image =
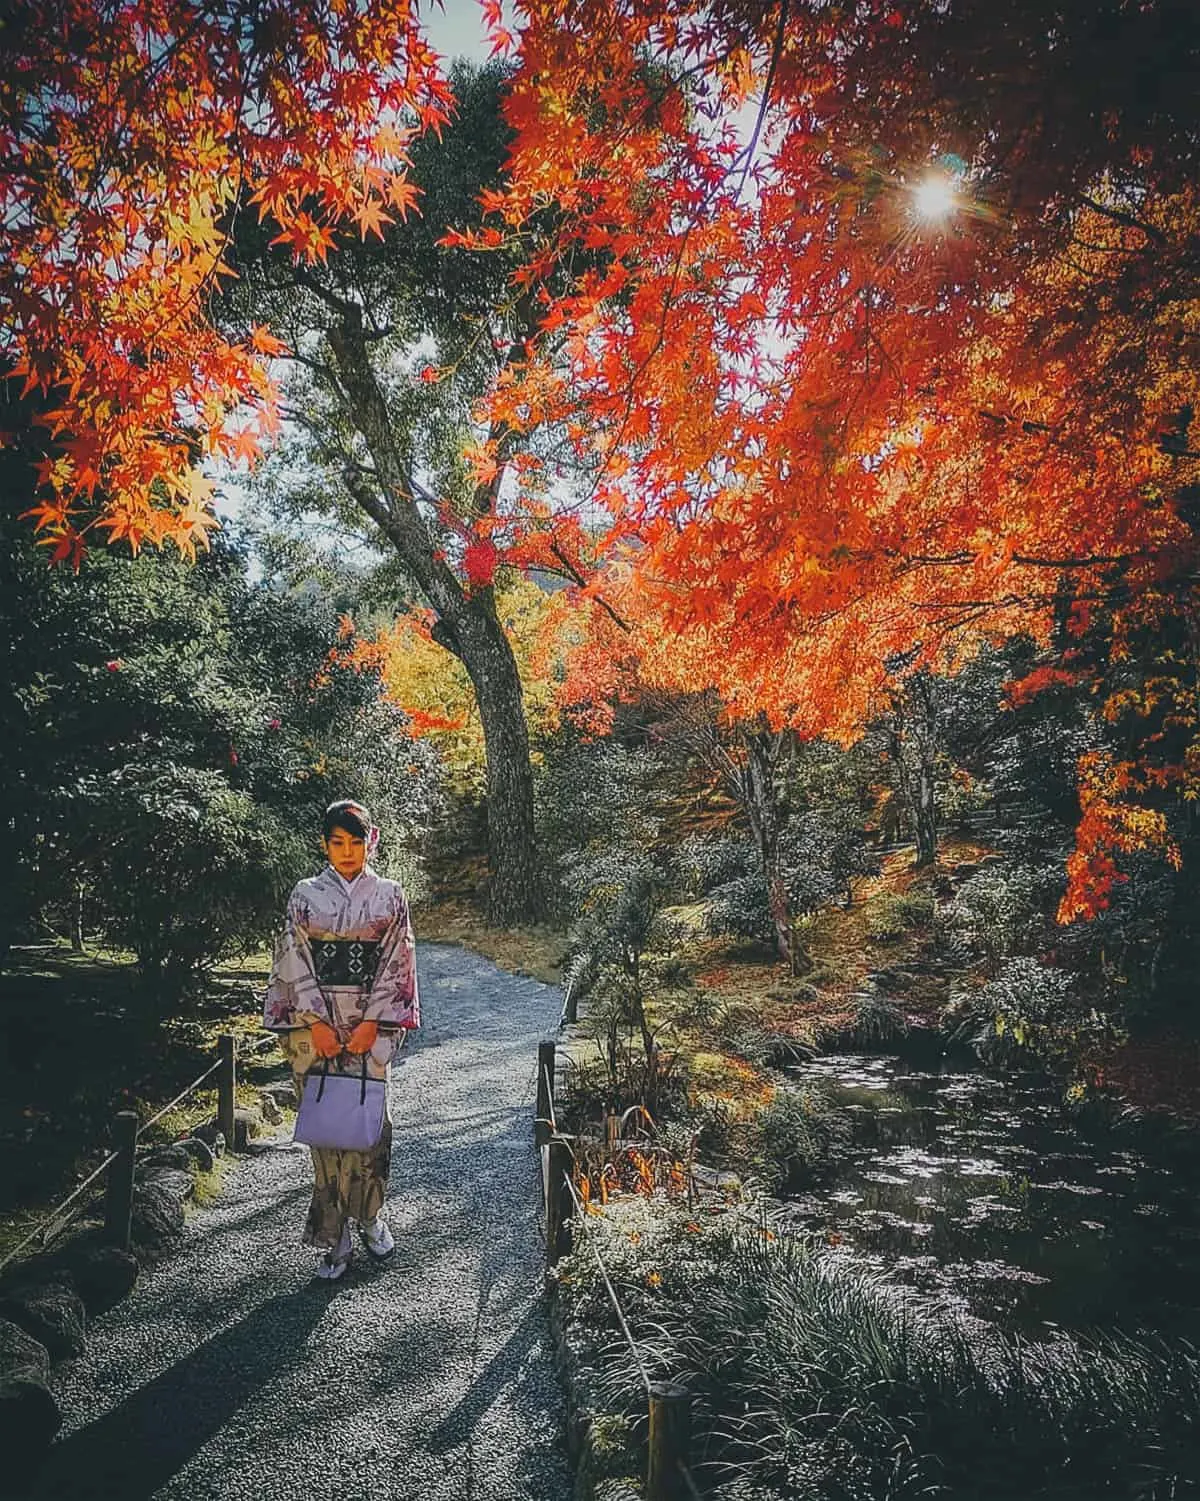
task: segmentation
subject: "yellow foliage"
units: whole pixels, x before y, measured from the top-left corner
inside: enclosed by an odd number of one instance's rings
[[[463,796],[481,796],[486,786],[486,762],[483,729],[473,687],[462,661],[431,639],[432,612],[416,612],[398,616],[393,625],[378,632],[375,642],[385,695],[411,717],[413,735],[433,741],[441,755],[452,790]],[[525,713],[535,765],[540,758],[537,744],[556,729],[560,718],[554,686],[570,625],[571,609],[551,608],[551,597],[524,577],[516,577],[497,589],[497,614],[514,652],[523,689]]]

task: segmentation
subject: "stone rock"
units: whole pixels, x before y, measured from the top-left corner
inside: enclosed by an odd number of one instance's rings
[[[157,1260],[169,1253],[182,1238],[184,1229],[184,1216],[181,1202],[159,1183],[136,1183],[133,1195],[131,1240],[139,1259]]]
[[[138,1261],[131,1253],[103,1243],[98,1232],[89,1232],[68,1243],[53,1257],[53,1267],[69,1274],[89,1315],[93,1316],[114,1306],[130,1291],[137,1279],[139,1268]]]
[[[234,1151],[245,1152],[250,1140],[264,1124],[262,1111],[238,1107],[234,1114]]]
[[[261,1109],[264,1120],[267,1124],[274,1125],[280,1124],[283,1119],[283,1113],[278,1102],[273,1094],[264,1090],[260,1091]]]
[[[913,987],[916,977],[904,966],[895,966],[872,973],[870,977],[874,985],[881,990],[893,992],[904,992]]]
[[[181,1203],[193,1197],[195,1192],[195,1177],[190,1167],[183,1170],[169,1167],[152,1167],[141,1175],[141,1181],[147,1184],[156,1184],[162,1187]]]
[[[261,1085],[260,1094],[264,1096],[270,1096],[276,1105],[294,1109],[297,1103],[294,1086],[290,1081]]]
[[[194,1138],[208,1145],[216,1158],[223,1155],[228,1145],[216,1120],[214,1119],[195,1128],[192,1134]]]
[[[45,1347],[10,1320],[0,1319],[0,1438],[6,1482],[15,1474],[23,1476],[32,1470],[37,1459],[53,1439],[62,1421],[57,1405],[48,1388],[49,1357]]]
[[[710,1167],[696,1162],[692,1167],[691,1172],[693,1184],[697,1189],[715,1191],[734,1194],[740,1194],[742,1187],[741,1178],[735,1173]]]
[[[186,1146],[181,1143],[155,1146],[139,1162],[139,1167],[161,1167],[184,1171],[190,1170],[193,1159]]]
[[[17,1326],[41,1345],[54,1361],[82,1354],[86,1346],[86,1314],[85,1305],[67,1272],[59,1271],[47,1280],[33,1281],[8,1291],[0,1300],[0,1320],[6,1320]]]
[[[212,1146],[200,1138],[193,1135],[177,1145],[187,1153],[190,1161],[199,1172],[206,1173],[212,1172],[215,1166],[216,1154]],[[225,1141],[221,1135],[222,1149]]]
[[[39,1342],[9,1320],[0,1318],[0,1379],[27,1378],[44,1382],[49,1374],[50,1362],[48,1352]]]
[[[71,1276],[66,1270],[34,1261],[23,1280],[5,1291],[0,1299],[0,1318],[15,1324],[43,1346],[52,1360],[68,1360],[74,1355],[81,1355],[87,1347],[87,1310]]]

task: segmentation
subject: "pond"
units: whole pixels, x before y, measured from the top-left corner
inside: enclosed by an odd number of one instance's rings
[[[1160,1161],[1127,1130],[1088,1134],[1062,1110],[1060,1087],[1038,1075],[998,1078],[956,1059],[921,1068],[896,1056],[834,1054],[789,1071],[801,1082],[822,1084],[846,1109],[854,1121],[853,1146],[836,1179],[788,1202],[792,1222],[821,1232],[848,1260],[878,1268],[962,1311],[1036,1338],[1061,1330],[1144,1328],[1200,1339],[1200,1157]]]

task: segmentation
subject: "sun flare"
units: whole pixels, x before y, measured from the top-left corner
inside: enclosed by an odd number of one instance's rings
[[[933,222],[946,219],[957,208],[958,198],[953,182],[943,174],[930,174],[915,186],[913,194],[915,214],[923,220]]]

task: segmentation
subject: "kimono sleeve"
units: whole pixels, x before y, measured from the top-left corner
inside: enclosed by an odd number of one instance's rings
[[[383,937],[376,975],[363,1014],[365,1020],[375,1020],[383,1030],[399,1028],[410,1030],[420,1027],[420,1007],[415,956],[415,945],[407,900],[403,892],[397,889],[395,912]]]
[[[285,929],[277,944],[264,1007],[263,1025],[267,1030],[283,1031],[310,1025],[300,1015],[305,1012],[331,1022],[329,1008],[317,980],[307,928],[307,906],[298,887],[289,899]]]

